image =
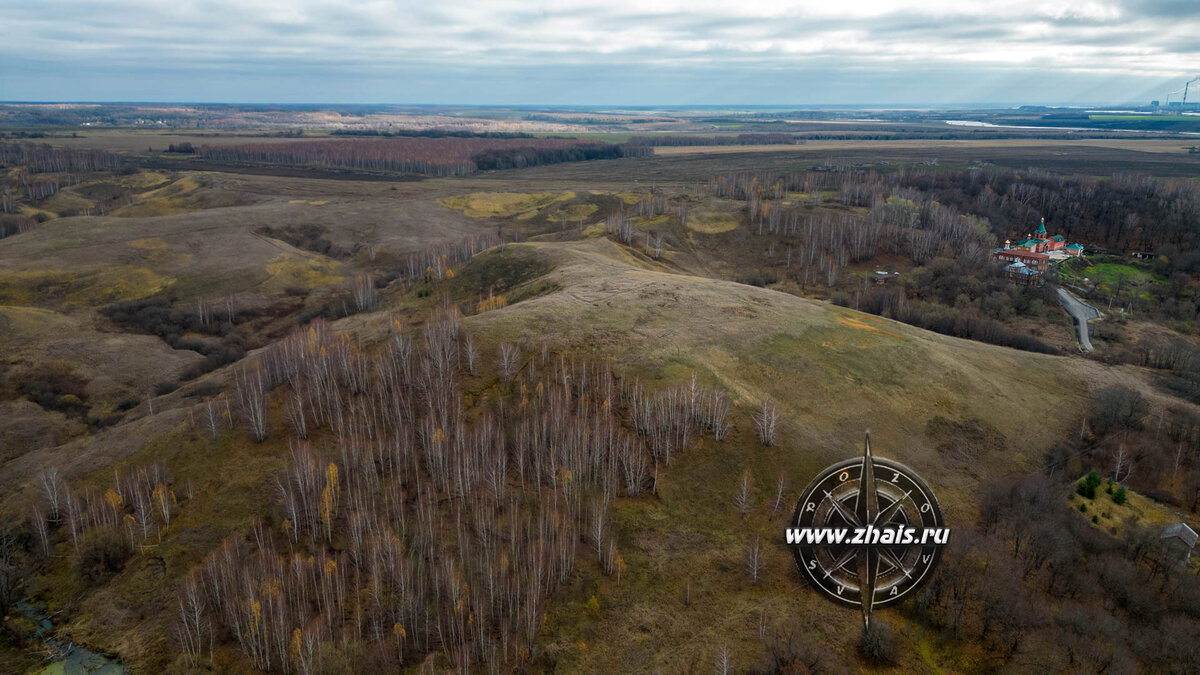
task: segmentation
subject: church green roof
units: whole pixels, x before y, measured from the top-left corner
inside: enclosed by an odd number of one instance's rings
[[[1065,240],[1065,238],[1061,235],[1054,235],[1051,239],[1057,242],[1061,242]]]
[[[1039,226],[1035,232],[1037,234],[1046,234],[1047,232],[1045,227],[1044,218],[1039,225]]]
[[[1067,244],[1066,248],[1075,249],[1082,249],[1085,248],[1081,245],[1077,243]]]

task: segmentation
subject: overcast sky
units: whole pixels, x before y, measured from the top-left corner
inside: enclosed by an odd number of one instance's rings
[[[467,0],[0,0],[0,100],[622,105],[923,104],[1116,103],[1163,98],[1188,77],[1200,76],[1200,0],[908,0],[787,3],[776,0],[640,0],[632,4],[608,0]]]

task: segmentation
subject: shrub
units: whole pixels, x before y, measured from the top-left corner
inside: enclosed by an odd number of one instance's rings
[[[1119,386],[1103,388],[1095,392],[1089,405],[1087,416],[1089,425],[1098,435],[1125,429],[1140,429],[1149,408],[1144,398],[1139,392]]]
[[[748,672],[765,675],[771,673],[831,673],[840,672],[838,655],[819,639],[813,637],[811,632],[794,621],[790,622],[761,638],[764,650],[762,663]]]
[[[85,407],[87,381],[73,371],[69,364],[56,361],[36,362],[19,377],[18,391],[29,399],[45,409],[67,412],[77,412]]]
[[[895,647],[889,627],[885,622],[876,619],[870,623],[869,627],[864,627],[860,635],[859,648],[860,654],[866,659],[877,664],[885,665],[893,663],[895,656]]]
[[[199,352],[205,354],[205,358],[201,361],[190,366],[181,373],[182,379],[189,380],[212,371],[224,365],[238,361],[244,356],[244,350],[240,345],[227,343],[215,347],[210,346]]]
[[[115,406],[117,411],[127,411],[135,407],[140,404],[141,400],[139,397],[133,396],[126,396],[119,400]]]
[[[173,309],[168,299],[159,297],[119,303],[103,308],[102,313],[115,323],[125,327],[134,328],[159,336],[173,348],[193,351],[204,356],[204,360],[191,366],[181,374],[182,379],[189,380],[227,364],[240,360],[244,355],[242,337],[233,326],[259,314],[257,310],[245,309],[237,311],[219,321],[209,318],[206,322],[198,315],[192,312]],[[221,340],[199,338],[194,336],[182,337],[186,333],[221,336]]]
[[[81,538],[78,562],[78,572],[81,579],[89,586],[96,586],[102,584],[122,569],[132,553],[127,540],[118,532],[111,528],[96,528],[85,532]]]
[[[1118,487],[1116,491],[1112,495],[1112,501],[1118,505],[1124,504],[1127,500],[1126,488],[1123,485]]]
[[[762,288],[778,283],[779,279],[778,274],[770,270],[761,270],[736,280],[741,283]]]
[[[113,425],[119,422],[123,417],[117,413],[112,415],[91,417],[87,418],[87,423],[92,430],[102,429]]]
[[[208,381],[199,383],[189,389],[185,392],[185,396],[190,397],[197,397],[202,398],[218,394],[222,391],[222,387],[218,382]]]
[[[1159,503],[1178,507],[1180,505],[1179,501],[1173,493],[1167,490],[1157,489],[1145,489],[1140,491],[1141,495],[1149,498]]]

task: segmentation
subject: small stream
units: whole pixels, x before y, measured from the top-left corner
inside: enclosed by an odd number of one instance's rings
[[[15,604],[16,609],[27,619],[37,626],[34,637],[42,639],[53,662],[42,671],[40,675],[123,675],[124,671],[123,666],[118,662],[74,643],[60,643],[56,638],[44,636],[53,630],[53,624],[46,612],[45,606],[25,601],[20,601]]]

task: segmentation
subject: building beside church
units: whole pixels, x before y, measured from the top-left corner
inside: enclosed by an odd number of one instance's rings
[[[1002,248],[993,251],[993,259],[1008,264],[1019,262],[1040,274],[1048,270],[1050,261],[1050,255],[1032,252],[1019,248]]]

